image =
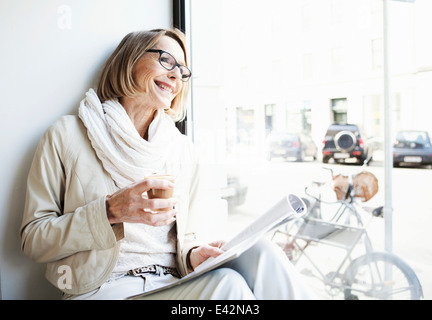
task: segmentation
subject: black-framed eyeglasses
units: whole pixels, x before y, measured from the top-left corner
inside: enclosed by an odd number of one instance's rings
[[[181,77],[182,82],[186,82],[190,79],[191,75],[191,73],[190,69],[183,65],[179,64],[173,56],[169,53],[163,50],[154,49],[150,49],[146,51],[149,52],[155,52],[159,53],[159,62],[164,68],[168,70],[172,70],[176,67],[178,67],[180,71]]]

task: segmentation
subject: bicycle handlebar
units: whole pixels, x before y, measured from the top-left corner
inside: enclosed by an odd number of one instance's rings
[[[373,156],[370,156],[364,160],[363,164],[360,169],[360,172],[363,171],[366,166],[368,166],[370,161],[371,161],[372,157]],[[334,172],[332,168],[324,167],[322,167],[323,169],[328,170],[330,171],[332,179],[333,178],[335,178]]]

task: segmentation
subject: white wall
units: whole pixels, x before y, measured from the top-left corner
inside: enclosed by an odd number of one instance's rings
[[[1,296],[4,299],[59,299],[59,292],[44,279],[45,266],[34,263],[21,253],[19,232],[24,204],[26,179],[35,148],[45,129],[61,115],[76,113],[78,104],[89,87],[94,86],[98,71],[104,61],[125,34],[131,31],[159,27],[168,27],[172,25],[172,0],[46,0],[42,1],[26,0],[0,0],[0,94],[1,98],[0,111],[0,137],[1,141],[0,176],[0,255]]]

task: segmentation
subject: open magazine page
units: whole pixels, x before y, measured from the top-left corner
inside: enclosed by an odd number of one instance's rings
[[[267,211],[261,215],[244,229],[227,242],[222,248],[226,252],[216,258],[210,258],[205,261],[194,270],[197,272],[204,270],[221,261],[240,254],[249,248],[265,235],[265,234],[278,226],[291,220],[302,216],[306,213],[307,208],[303,201],[297,196],[293,194],[290,194],[283,198]]]
[[[197,267],[195,271],[169,285],[135,296],[128,299],[138,299],[143,296],[183,283],[218,267],[243,253],[263,237],[266,233],[291,220],[296,219],[306,214],[307,208],[301,198],[293,194],[288,194],[263,214],[261,215],[244,229],[229,240],[222,248],[226,252],[215,258],[209,258]]]

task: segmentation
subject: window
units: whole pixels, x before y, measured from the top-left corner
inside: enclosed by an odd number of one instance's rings
[[[268,138],[272,133],[285,132],[308,133],[320,148],[327,128],[332,122],[354,122],[378,138],[383,133],[382,108],[382,83],[379,77],[382,70],[382,19],[380,1],[350,0],[309,0],[297,1],[275,0],[262,1],[240,0],[189,0],[190,12],[190,25],[192,73],[192,111],[188,121],[193,130],[194,142],[203,150],[204,158],[216,168],[212,172],[220,188],[226,187],[232,172],[240,173],[249,189],[242,205],[230,206],[230,212],[245,210],[251,215],[260,213],[272,201],[268,198],[260,204],[256,202],[262,192],[259,185],[274,185],[284,176],[277,171],[290,163],[267,161]],[[398,80],[401,92],[408,92],[400,97],[401,103],[394,106],[398,126],[402,126],[408,117],[401,117],[405,106],[413,107],[414,100],[413,79],[420,76],[414,73]],[[368,16],[370,23],[358,25],[358,13]],[[262,173],[258,181],[254,171]],[[424,88],[423,97],[428,94]],[[419,120],[424,123],[425,116]]]
[[[347,123],[347,99],[345,98],[339,98],[337,99],[331,99],[331,107],[333,115],[333,121],[337,123]]]
[[[342,47],[336,47],[331,50],[331,66],[332,76],[337,76],[344,75],[345,71],[345,49]]]
[[[274,111],[275,105],[273,104],[267,104],[269,105],[265,105],[265,123],[266,135],[267,135],[271,133],[274,127],[274,120],[275,122],[274,115]]]
[[[382,38],[377,38],[379,39],[373,39],[372,38],[371,43],[372,65],[372,67],[371,65],[373,71],[381,71],[383,68],[383,45]]]
[[[305,80],[312,79],[313,75],[313,57],[311,53],[305,53],[307,54],[303,54],[303,79]]]
[[[216,1],[191,0],[191,22],[192,82],[193,134],[195,142],[205,153],[206,161],[215,165],[214,175],[227,176],[226,183],[232,182],[230,165],[247,173],[240,176],[242,184],[250,179],[250,172],[267,164],[267,137],[274,132],[312,133],[312,102],[300,95],[297,89],[303,77],[312,78],[312,57],[308,52],[302,65],[302,52],[306,52],[301,45],[303,24],[299,14],[304,8],[301,2],[274,0],[268,2],[240,0],[234,1],[226,0]],[[247,204],[251,199],[256,201],[256,186],[249,185],[244,204],[253,213],[261,213],[272,201],[268,200],[261,204]],[[229,206],[230,212],[240,210],[242,206]],[[218,178],[219,187],[224,188],[223,181]],[[318,132],[317,141],[321,140],[322,133]],[[313,15],[315,11],[308,11],[308,16]],[[226,172],[222,167],[227,164]],[[269,175],[269,181],[275,177]]]
[[[313,21],[312,12],[312,7],[309,5],[305,5],[301,10],[301,15],[302,31],[304,32],[308,32],[312,30]]]
[[[357,123],[365,139],[373,136],[375,145],[382,145],[384,129],[383,106],[383,44],[382,37],[383,23],[382,0],[263,0],[188,0],[191,11],[190,28],[192,63],[192,116],[189,120],[193,129],[195,143],[204,151],[204,156],[215,168],[212,173],[219,188],[228,188],[231,195],[237,193],[237,199],[229,199],[229,216],[235,220],[240,215],[252,218],[266,210],[286,192],[304,193],[304,189],[311,181],[324,180],[328,175],[322,175],[322,148],[327,128],[334,122]],[[394,131],[404,127],[429,128],[432,115],[432,102],[430,92],[432,55],[425,54],[429,40],[427,31],[432,29],[428,13],[432,5],[426,0],[417,0],[415,6],[401,1],[390,1],[391,13],[390,26],[395,31],[389,44],[393,68],[392,117]],[[307,133],[318,147],[318,160],[308,159],[300,163],[287,158],[269,156],[271,137],[280,137],[280,133]],[[407,67],[400,72],[398,66],[401,59]],[[410,55],[403,55],[405,51],[395,50],[403,45]],[[404,29],[403,38],[396,36],[399,29]],[[349,171],[353,166],[341,167],[341,172]],[[422,20],[413,22],[413,13]],[[379,154],[373,161],[380,161]]]
[[[346,13],[344,9],[344,5],[345,7],[347,1],[345,0],[332,0],[331,3],[331,21],[332,25],[335,25],[344,21]]]
[[[380,129],[381,131],[381,109],[383,108],[382,103],[382,97],[378,94],[371,94],[363,97],[362,102],[363,100],[362,110],[363,108],[363,122],[365,131],[374,136],[380,136],[381,134]],[[365,121],[365,119],[369,119],[369,121]]]

